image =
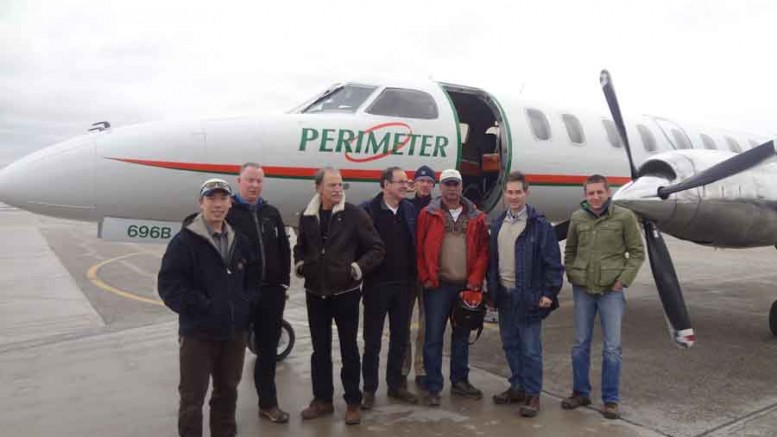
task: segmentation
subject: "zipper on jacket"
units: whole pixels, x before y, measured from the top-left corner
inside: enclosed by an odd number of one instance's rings
[[[265,281],[266,276],[265,273],[265,252],[263,238],[263,225],[261,219],[261,212],[258,207],[251,215],[253,219],[258,234],[261,262],[261,281]]]

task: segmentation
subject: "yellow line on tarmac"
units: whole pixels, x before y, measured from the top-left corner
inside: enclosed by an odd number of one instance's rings
[[[116,288],[106,283],[98,277],[99,270],[104,266],[111,263],[134,256],[144,254],[147,252],[134,252],[105,260],[89,268],[86,274],[87,278],[97,287],[103,290],[125,298],[156,305],[164,305],[161,300],[144,297],[139,295]]]

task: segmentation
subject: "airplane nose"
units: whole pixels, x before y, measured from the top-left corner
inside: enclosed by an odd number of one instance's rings
[[[92,140],[81,137],[36,152],[8,165],[0,170],[0,201],[19,208],[33,212],[58,217],[85,220],[96,220],[95,213],[93,171],[95,154]]]
[[[667,186],[671,184],[669,180],[661,177],[651,176],[643,176],[620,188],[613,196],[613,202],[618,205],[629,209],[641,216],[654,221],[659,222],[669,219],[673,215],[676,205],[675,197],[671,197],[665,200],[660,199],[657,195],[658,188],[662,186]]]

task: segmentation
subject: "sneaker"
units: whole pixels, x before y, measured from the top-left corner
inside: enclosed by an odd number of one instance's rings
[[[524,403],[526,399],[526,395],[524,391],[519,389],[508,388],[508,389],[501,393],[493,395],[492,399],[495,404],[501,405],[517,403]]]
[[[569,409],[567,410],[575,409],[582,406],[587,406],[591,404],[590,398],[582,395],[578,393],[573,393],[571,396],[561,401],[562,409]]]
[[[524,405],[521,406],[519,410],[520,415],[524,417],[535,417],[538,413],[540,409],[540,400],[539,396],[527,396]]]
[[[373,408],[375,403],[375,394],[372,392],[364,392],[362,398],[361,409],[365,410],[369,410]]]
[[[269,408],[259,408],[259,416],[267,419],[274,423],[287,423],[289,420],[289,414],[282,410],[277,406]]]
[[[466,380],[462,380],[452,384],[451,391],[452,394],[473,399],[477,400],[482,398],[482,391],[476,388],[472,385]]]
[[[397,389],[389,389],[387,394],[389,398],[397,399],[398,400],[409,403],[414,404],[418,403],[418,397],[413,393],[409,391],[404,387],[401,387]]]
[[[620,418],[619,408],[617,403],[609,402],[604,404],[601,413],[605,418],[610,419],[616,419]]]
[[[429,406],[436,407],[440,406],[441,402],[440,392],[428,392],[425,398],[425,404]]]
[[[317,418],[326,415],[330,415],[334,413],[334,408],[332,402],[326,402],[315,399],[309,404],[309,406],[301,412],[301,416],[303,420],[308,420]]]
[[[353,425],[360,424],[361,420],[361,409],[359,404],[348,404],[344,419],[346,425]]]

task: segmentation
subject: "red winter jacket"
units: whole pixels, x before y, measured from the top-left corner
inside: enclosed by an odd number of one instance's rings
[[[417,259],[419,280],[422,284],[431,281],[434,288],[439,287],[439,260],[445,229],[445,218],[443,214],[448,214],[441,207],[441,197],[437,197],[420,213],[417,224]],[[467,285],[476,290],[480,290],[486,273],[488,264],[489,242],[488,228],[485,221],[485,214],[477,209],[473,203],[462,197],[463,214],[467,214],[469,219],[466,231],[467,259]]]

